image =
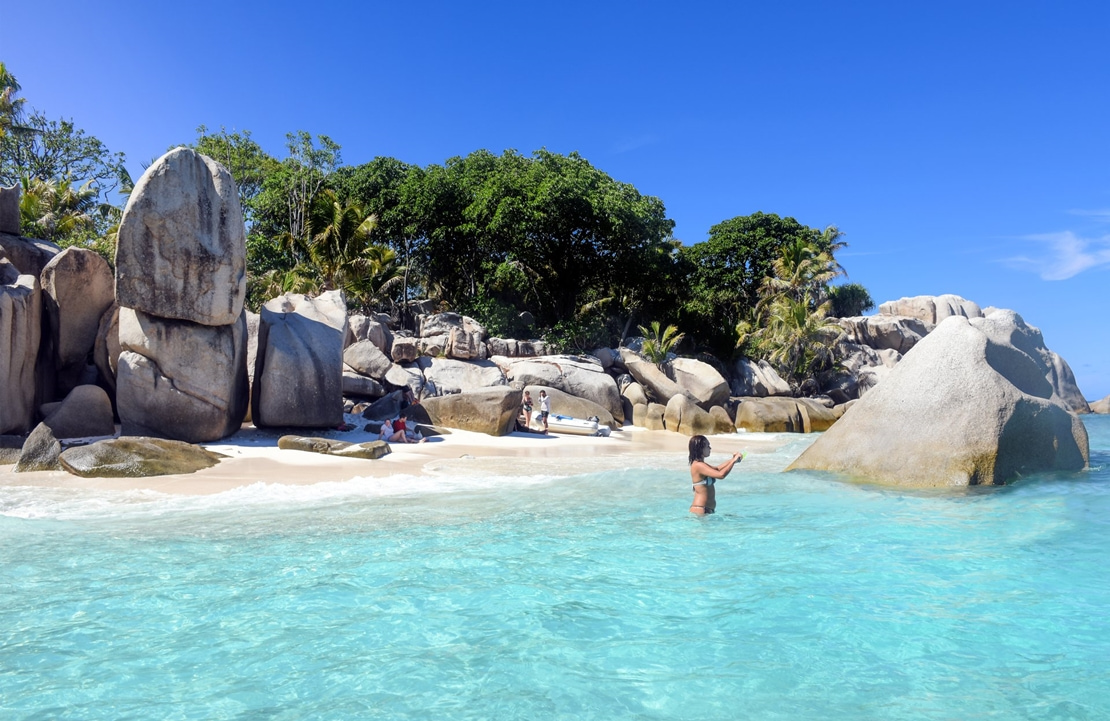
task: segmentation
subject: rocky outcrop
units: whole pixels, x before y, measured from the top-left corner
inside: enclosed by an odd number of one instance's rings
[[[422,354],[430,356],[442,356],[459,360],[484,359],[489,355],[485,342],[487,335],[486,329],[473,319],[453,312],[419,316],[419,338],[418,346]]]
[[[714,423],[715,427],[714,434],[722,434],[733,433],[737,430],[733,419],[728,412],[723,406],[714,406],[709,409],[709,413]]]
[[[130,195],[119,226],[116,260],[116,295],[119,305],[162,318],[184,320],[202,325],[225,326],[238,322],[246,292],[245,230],[236,187],[229,172],[213,160],[181,146],[163,155],[144,172]]]
[[[55,437],[60,439],[83,438],[115,435],[115,427],[111,400],[103,389],[95,385],[79,385],[71,391],[43,421],[52,431]]]
[[[497,356],[502,356],[510,358],[542,356],[546,354],[546,344],[541,340],[526,340],[489,338],[487,342],[490,357]]]
[[[44,268],[41,275],[44,307],[47,315],[58,393],[63,395],[79,384],[92,356],[101,318],[107,309],[112,306],[114,297],[114,280],[112,271],[108,264],[99,254],[87,249],[70,247],[57,254]]]
[[[741,359],[736,362],[730,388],[732,395],[746,397],[791,396],[792,392],[790,385],[777,374],[770,364],[763,360],[755,361],[747,359]]]
[[[730,395],[730,388],[724,377],[711,365],[696,359],[678,357],[667,364],[668,375],[704,410],[725,403]]]
[[[1100,400],[1092,402],[1089,405],[1092,413],[1101,414],[1110,414],[1110,394],[1108,396]]]
[[[370,317],[364,315],[356,314],[349,317],[348,322],[349,329],[346,342],[348,346],[361,341],[369,341],[386,355],[390,354],[393,341],[393,335],[388,324],[388,316],[380,314]]]
[[[449,394],[507,385],[506,377],[498,365],[490,360],[461,361],[448,358],[435,358],[423,357],[418,360],[417,365],[421,370],[426,381],[433,383],[439,394]]]
[[[353,370],[362,375],[380,380],[384,378],[394,364],[392,360],[375,344],[367,339],[350,344],[343,352],[343,362]]]
[[[678,395],[685,395],[696,402],[679,384],[672,380],[655,364],[644,360],[630,351],[622,351],[622,357],[624,364],[632,376],[644,389],[651,401],[666,405],[672,397]]]
[[[554,388],[576,397],[589,400],[605,409],[619,424],[625,421],[619,390],[614,379],[602,369],[600,362],[593,358],[585,356],[549,356],[515,359],[499,356],[491,359],[500,367],[508,381],[519,386],[535,385]]]
[[[543,390],[547,393],[550,400],[552,415],[563,415],[580,419],[597,418],[599,425],[607,426],[614,430],[619,429],[621,425],[606,408],[590,400],[572,395],[553,387],[540,385],[529,385],[524,388],[529,391],[533,400],[533,411],[538,411],[539,392]]]
[[[395,338],[390,352],[390,356],[395,363],[410,362],[414,361],[419,357],[420,353],[417,341],[414,337],[401,336]]]
[[[668,402],[664,411],[664,422],[667,430],[680,433],[688,436],[735,432],[735,428],[729,420],[726,411],[724,427],[720,424],[720,418],[704,410],[689,398],[682,395],[675,395]]]
[[[36,365],[40,347],[42,305],[40,287],[36,276],[20,274],[14,265],[6,260],[0,259],[0,433],[26,433],[34,426],[37,376]]]
[[[128,478],[186,474],[214,466],[225,456],[182,441],[143,437],[126,437],[99,441],[88,445],[70,448],[61,453],[60,464],[69,473],[88,478]]]
[[[520,392],[506,386],[424,399],[421,404],[407,408],[405,414],[418,422],[444,427],[479,432],[494,436],[503,436],[513,431],[520,408]]]
[[[997,311],[985,318],[949,317],[914,348],[878,387],[869,392],[792,464],[791,469],[829,470],[878,483],[918,487],[1000,484],[1040,471],[1078,471],[1088,464],[1088,438],[1081,420],[1060,401],[1046,377],[1050,371],[1039,351],[1040,335],[1012,311]]]
[[[55,470],[59,468],[59,459],[61,451],[61,445],[49,427],[41,422],[29,435],[22,448],[19,459],[14,469],[15,473]]]
[[[227,326],[206,326],[179,320],[160,318],[127,308],[120,308],[119,341],[122,350],[118,362],[117,387],[117,407],[124,435],[154,436],[193,443],[217,440],[238,430],[245,415],[249,390],[246,366],[246,323],[242,315],[237,323]]]
[[[634,425],[650,430],[666,430],[664,416],[666,408],[664,405],[656,403],[649,403],[647,404],[637,404],[633,406],[633,421]]]
[[[386,394],[381,382],[345,368],[342,374],[342,396],[356,396],[364,398],[379,398]]]
[[[288,435],[278,438],[278,448],[285,450],[295,450],[315,453],[345,458],[355,458],[373,460],[381,458],[391,453],[391,449],[388,443],[378,440],[355,444],[338,440],[324,438]]]
[[[885,302],[879,305],[879,315],[915,318],[925,324],[927,331],[931,331],[935,326],[948,317],[955,316],[969,318],[983,317],[983,312],[979,305],[973,302],[952,294],[945,294],[937,296],[926,296],[904,297],[898,300]]]
[[[32,275],[38,280],[41,275],[42,271],[52,258],[61,252],[61,248],[50,242],[22,237],[17,234],[7,234],[0,231],[0,259],[5,259],[12,263],[20,274]]]
[[[806,432],[805,419],[795,399],[791,398],[770,397],[766,398],[746,398],[738,405],[735,422],[736,427],[751,432],[783,433],[781,432],[802,433]]]
[[[1047,379],[1052,386],[1055,394],[1074,412],[1080,414],[1090,413],[1091,409],[1078,386],[1073,371],[1065,360],[1055,352],[1047,349],[1041,354],[1048,368]]]
[[[901,354],[905,354],[928,333],[928,329],[923,321],[917,318],[886,315],[842,318],[838,322],[844,330],[849,342],[877,350],[894,350]]]
[[[638,382],[632,382],[624,387],[621,393],[633,406],[640,404],[646,405],[649,401],[648,397],[643,388]]]
[[[254,388],[252,392],[252,418],[256,426],[297,427],[333,427],[343,422],[342,403],[343,342],[346,336],[346,306],[341,291],[329,291],[314,299],[298,294],[287,294],[264,303],[261,312]]]

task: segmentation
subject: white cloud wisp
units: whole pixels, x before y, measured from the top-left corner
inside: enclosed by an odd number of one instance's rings
[[[1042,245],[1042,251],[1034,256],[1020,256],[1007,259],[1007,263],[1013,267],[1036,271],[1043,280],[1066,280],[1092,268],[1110,268],[1110,234],[1097,238],[1081,238],[1070,230],[1054,233],[1025,236],[1025,240],[1033,241]]]

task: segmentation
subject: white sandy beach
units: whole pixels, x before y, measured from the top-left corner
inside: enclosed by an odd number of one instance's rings
[[[83,478],[61,471],[13,473],[14,466],[0,466],[0,486],[119,490],[146,489],[170,494],[205,495],[259,483],[298,485],[344,481],[355,478],[382,478],[396,475],[419,476],[441,473],[455,463],[478,464],[492,473],[507,474],[608,466],[620,467],[624,461],[648,453],[672,453],[684,463],[689,439],[685,436],[667,431],[651,431],[629,425],[605,438],[558,434],[541,435],[516,432],[502,437],[457,430],[418,444],[391,444],[392,453],[378,460],[349,459],[277,448],[277,439],[290,431],[260,430],[246,424],[241,432],[221,441],[201,445],[229,457],[213,467],[190,474],[131,478]],[[786,442],[781,434],[734,434],[712,436],[714,454],[726,455],[737,450],[755,453],[774,451]],[[325,437],[358,443],[377,439],[373,434],[361,431],[306,431],[303,435]]]

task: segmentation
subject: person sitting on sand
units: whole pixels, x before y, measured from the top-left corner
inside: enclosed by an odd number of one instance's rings
[[[387,419],[382,422],[379,434],[379,439],[388,442],[410,443],[406,436],[405,425],[402,419],[398,419],[399,427],[393,422]]]
[[[400,431],[403,435],[403,442],[408,443],[420,443],[427,440],[415,430],[408,428],[407,422],[404,417],[399,417],[393,424],[394,431]]]
[[[695,435],[689,441],[689,462],[694,499],[690,508],[691,513],[702,515],[715,513],[716,506],[714,485],[717,480],[725,478],[736,463],[743,459],[743,453],[737,452],[728,460],[718,466],[709,465],[705,460],[711,450],[710,441],[703,435]]]

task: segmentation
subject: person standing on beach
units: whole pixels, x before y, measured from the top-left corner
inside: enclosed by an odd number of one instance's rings
[[[525,422],[524,424],[526,428],[531,429],[532,414],[533,404],[529,390],[523,390],[522,409]]]
[[[548,417],[550,413],[550,401],[545,391],[542,389],[539,393],[539,402],[540,412],[545,434],[548,433]]]
[[[711,450],[710,441],[703,435],[695,435],[689,441],[689,462],[694,498],[689,512],[699,515],[714,514],[716,506],[714,485],[717,480],[725,478],[736,464],[743,459],[743,453],[737,452],[728,460],[718,466],[711,465],[705,461]]]

